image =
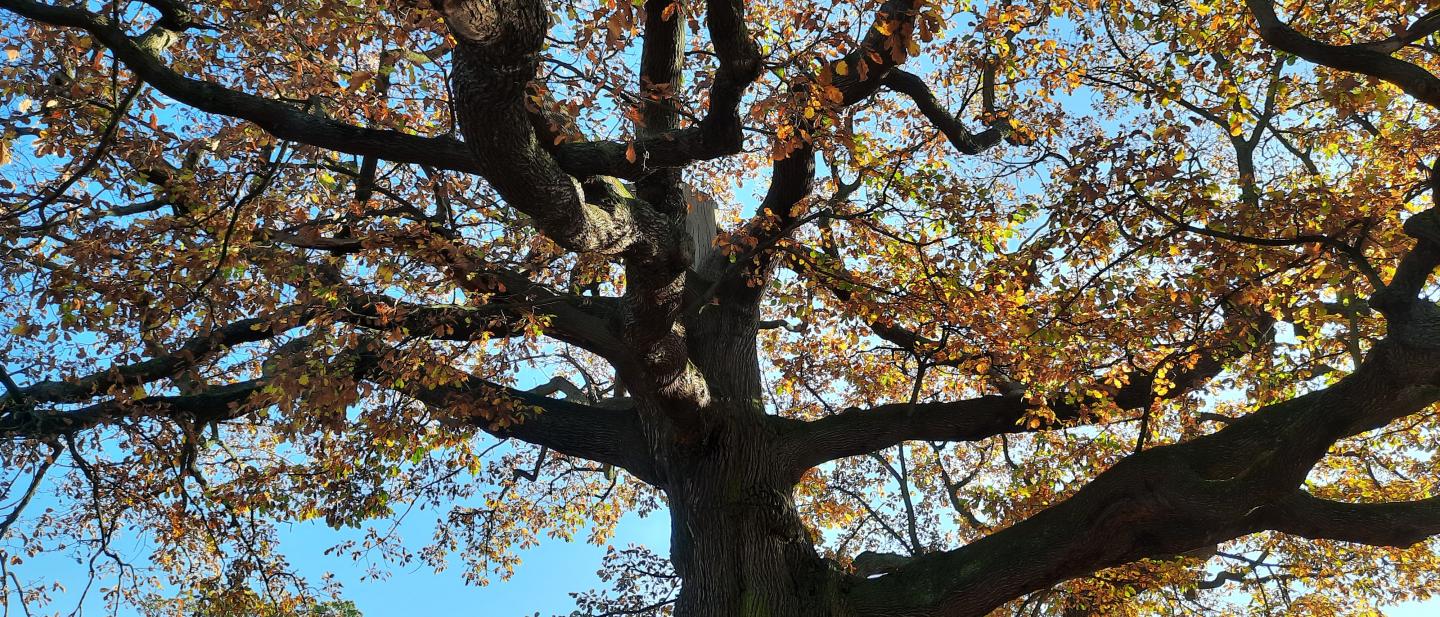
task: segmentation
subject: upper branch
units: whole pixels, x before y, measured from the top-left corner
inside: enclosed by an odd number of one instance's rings
[[[172,69],[146,40],[129,37],[121,26],[110,18],[77,8],[50,5],[26,0],[0,0],[0,6],[23,17],[47,24],[85,30],[137,76],[167,96],[201,111],[250,121],[277,138],[354,155],[476,174],[481,168],[465,144],[449,136],[428,137],[386,129],[366,128],[312,114],[291,104],[231,89],[212,82],[188,77]],[[597,175],[637,178],[655,167],[677,166],[730,153],[725,150],[704,146],[698,127],[648,137],[634,146],[648,155],[645,161],[630,161],[626,154],[629,143],[606,141],[561,143],[553,146],[555,159],[567,172],[582,177]],[[164,14],[150,34],[172,40],[178,37],[180,31],[199,26],[185,16]]]
[[[458,44],[454,51],[455,111],[479,172],[511,206],[531,217],[546,236],[570,251],[603,253],[643,262],[656,269],[683,270],[685,266],[674,227],[644,202],[630,198],[609,204],[588,204],[581,186],[539,142],[526,109],[525,87],[536,74],[540,50],[549,27],[549,15],[544,2],[537,0],[435,0]]]
[[[747,281],[767,279],[773,270],[776,253],[772,248],[777,242],[793,233],[802,214],[799,205],[813,191],[815,176],[815,149],[810,137],[818,130],[819,114],[807,119],[797,108],[786,121],[800,141],[792,151],[772,164],[770,184],[755,216],[745,224],[744,233],[755,238],[754,246],[759,247],[752,258],[737,268],[727,267],[728,255],[716,254],[701,271],[723,273],[726,290],[745,303],[759,302],[767,285],[746,285]],[[907,59],[909,42],[920,3],[913,0],[889,0],[879,8],[875,21],[855,49],[838,59],[829,62],[822,73],[830,77],[829,88],[833,88],[839,99],[833,103],[839,107],[847,107],[867,98],[877,91],[888,73]],[[811,97],[832,97],[821,83],[800,83],[798,87],[811,90]],[[843,63],[845,70],[836,70]]]
[[[75,8],[48,5],[26,0],[0,0],[0,7],[30,19],[57,26],[83,29],[140,78],[171,98],[202,111],[251,121],[278,138],[342,152],[400,162],[417,163],[472,173],[478,169],[462,143],[449,137],[424,137],[391,130],[363,128],[308,113],[290,104],[234,90],[209,81],[187,77],[175,71],[141,41],[127,35],[121,26],[108,17]],[[163,31],[167,23],[163,20],[155,27]],[[177,32],[166,31],[169,37],[179,36]]]
[[[738,108],[744,92],[760,74],[762,67],[759,52],[745,22],[745,2],[741,0],[708,0],[706,16],[710,38],[720,62],[710,92],[710,107],[700,126],[701,133],[707,142],[739,150],[743,141],[742,128]]]
[[[1246,4],[1256,20],[1260,35],[1271,46],[1328,67],[1372,76],[1393,84],[1419,100],[1440,109],[1440,79],[1423,68],[1390,55],[1406,42],[1406,35],[1423,36],[1434,32],[1440,23],[1432,14],[1424,18],[1404,34],[1384,41],[1346,45],[1330,45],[1306,36],[1279,19],[1271,0],[1246,0]]]

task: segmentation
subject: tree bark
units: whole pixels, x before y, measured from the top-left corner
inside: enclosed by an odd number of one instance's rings
[[[811,538],[796,509],[792,490],[794,481],[774,457],[778,437],[772,425],[743,408],[730,411],[703,440],[672,460],[663,488],[668,498],[672,520],[671,560],[684,582],[675,613],[687,617],[736,616],[826,616],[843,614],[839,588],[845,577],[817,555]]]

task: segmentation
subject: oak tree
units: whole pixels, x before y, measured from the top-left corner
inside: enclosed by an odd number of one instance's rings
[[[667,556],[636,546],[610,548],[604,573],[612,589],[576,594],[581,612],[686,616],[1330,614],[1362,612],[1437,590],[1440,505],[1432,459],[1440,431],[1440,320],[1430,276],[1440,263],[1439,4],[1390,0],[1018,0],[1013,2],[654,0],[218,0],[1,0],[0,147],[1,376],[0,427],[6,509],[0,528],[5,606],[40,610],[56,582],[26,566],[41,551],[80,553],[111,604],[156,606],[152,584],[204,599],[207,614],[308,610],[335,590],[286,560],[277,529],[310,518],[361,534],[332,552],[388,566],[460,564],[475,583],[509,575],[521,550],[549,538],[607,543],[623,514],[667,509],[673,527]],[[437,516],[433,538],[398,538],[392,520]]]

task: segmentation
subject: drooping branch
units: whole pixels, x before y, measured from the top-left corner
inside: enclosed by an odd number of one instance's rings
[[[59,457],[60,451],[60,445],[56,442],[51,442],[48,452],[41,461],[29,484],[4,520],[0,520],[0,538],[4,538],[8,531],[19,518],[36,495],[47,474]]]
[[[270,339],[314,317],[319,311],[312,309],[283,311],[275,314],[238,321],[196,336],[171,353],[132,364],[117,366],[86,376],[70,380],[40,382],[20,389],[23,398],[30,404],[80,403],[105,394],[115,389],[144,384],[173,376],[233,346]],[[7,397],[0,409],[6,409],[13,405],[16,397]]]
[[[592,407],[550,398],[487,381],[447,366],[426,366],[428,378],[399,379],[388,359],[399,353],[374,340],[368,338],[352,349],[340,351],[334,362],[353,367],[354,377],[403,393],[436,410],[443,421],[474,426],[500,438],[516,438],[570,455],[624,468],[653,482],[654,474],[640,438],[638,417],[633,408]],[[73,410],[39,409],[29,401],[23,406],[8,406],[0,420],[0,438],[48,439],[130,419],[149,417],[179,419],[205,424],[234,420],[275,403],[272,397],[265,393],[276,377],[268,375],[179,395],[119,396]],[[298,353],[300,348],[281,349],[278,354]]]
[[[249,398],[263,390],[270,380],[261,378],[212,387],[192,394],[113,398],[74,410],[38,409],[28,407],[9,409],[0,419],[0,438],[46,439],[69,434],[126,419],[145,417],[162,417],[177,418],[183,415],[202,423],[219,422],[235,418],[255,410],[244,404]]]

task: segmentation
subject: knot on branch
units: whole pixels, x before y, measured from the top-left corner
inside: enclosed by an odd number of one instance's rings
[[[900,554],[872,551],[867,550],[856,556],[852,562],[853,570],[857,576],[868,577],[891,572],[907,564],[912,558]]]

